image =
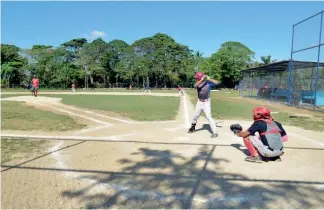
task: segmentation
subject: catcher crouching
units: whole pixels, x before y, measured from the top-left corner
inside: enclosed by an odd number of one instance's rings
[[[242,127],[238,124],[234,124],[230,126],[231,131],[239,137],[243,137],[243,142],[249,151],[251,155],[244,159],[247,161],[261,163],[262,159],[267,160],[272,160],[281,161],[280,156],[284,154],[284,149],[283,142],[287,141],[288,139],[287,133],[279,122],[273,120],[270,110],[266,107],[258,107],[253,110],[253,117],[254,121],[250,128],[246,131],[242,131]],[[259,138],[254,134],[259,133]]]

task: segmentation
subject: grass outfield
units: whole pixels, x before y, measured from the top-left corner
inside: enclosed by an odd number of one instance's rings
[[[85,127],[85,125],[79,124],[74,121],[71,117],[54,113],[49,111],[40,110],[29,106],[22,102],[2,101],[1,104],[1,117],[2,115],[1,124],[1,129],[6,130],[29,130],[52,131],[63,131],[76,130]]]
[[[212,116],[216,119],[227,119],[248,120],[252,120],[252,111],[255,107],[264,105],[270,108],[271,112],[278,112],[278,114],[272,114],[273,118],[283,124],[301,127],[308,130],[323,131],[324,129],[324,114],[318,113],[314,113],[315,117],[305,117],[291,118],[290,116],[294,114],[299,114],[303,111],[301,109],[293,108],[286,108],[282,106],[275,103],[271,104],[267,102],[263,101],[244,99],[238,98],[238,91],[228,91],[224,90],[224,91],[215,92],[211,92],[211,101],[212,105],[211,109],[212,111]],[[195,106],[197,100],[197,94],[196,90],[191,90],[186,92],[190,95],[191,101]]]
[[[26,96],[26,94],[2,94],[0,95],[2,99],[3,98],[14,97],[22,96]]]
[[[15,159],[26,158],[32,155],[36,154],[40,154],[44,149],[48,147],[49,143],[48,141],[42,140],[16,140],[2,139],[1,142],[1,164],[8,162]]]
[[[63,99],[63,103],[69,105],[73,105],[81,108],[85,108],[97,110],[101,110],[113,112],[118,113],[119,115],[127,117],[134,120],[143,121],[151,121],[174,120],[176,117],[179,109],[180,101],[179,97],[136,96],[132,96],[104,95],[61,95],[43,95],[50,97],[58,97]]]
[[[129,90],[125,88],[114,88],[116,89],[110,88],[98,88],[94,89],[76,89],[76,93],[81,92],[144,92],[144,89],[135,89]],[[1,92],[7,93],[14,92],[21,92],[27,94],[31,94],[31,91],[25,89],[19,88],[3,88],[2,87]],[[54,89],[44,88],[40,88],[39,91],[40,96],[42,92],[72,92],[71,89]],[[153,94],[154,92],[161,93],[176,93],[179,91],[175,88],[169,89],[159,89],[161,88],[154,89],[154,88],[150,90]]]

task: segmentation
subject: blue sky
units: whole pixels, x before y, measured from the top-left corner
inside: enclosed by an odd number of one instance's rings
[[[74,38],[83,37],[90,39],[101,37],[108,42],[114,39],[121,39],[130,44],[140,38],[151,36],[158,32],[166,33],[171,36],[178,42],[188,46],[192,49],[202,51],[206,57],[217,51],[224,41],[240,41],[254,51],[258,60],[260,56],[270,54],[276,59],[290,59],[290,53],[292,29],[292,25],[307,17],[324,10],[324,2],[171,2],[166,2],[2,2],[2,38],[1,43],[17,45],[22,48],[29,48],[36,44],[41,44],[57,46]],[[317,44],[320,24],[320,18],[318,17],[296,28],[296,49]],[[298,54],[299,59],[316,59],[317,48],[310,52]],[[322,37],[324,41],[324,32]]]

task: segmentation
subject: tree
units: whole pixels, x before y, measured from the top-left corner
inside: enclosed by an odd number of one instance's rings
[[[88,43],[86,39],[82,38],[77,38],[63,43],[58,47],[36,44],[30,49],[22,50],[15,46],[11,45],[2,45],[1,54],[2,64],[1,68],[2,78],[11,83],[17,83],[25,80],[29,82],[32,74],[36,74],[40,78],[42,87],[59,87],[66,88],[73,81],[80,84],[84,83],[87,88],[89,80],[93,84],[105,85],[118,82],[127,83],[134,83],[139,87],[149,82],[152,86],[159,87],[174,87],[179,84],[184,85],[184,83],[193,83],[195,70],[202,71],[212,77],[219,80],[227,87],[233,86],[237,82],[240,77],[240,70],[250,67],[255,67],[262,64],[254,61],[254,53],[246,46],[238,42],[226,42],[221,45],[220,49],[207,58],[203,57],[203,53],[199,51],[193,51],[189,47],[178,42],[167,34],[157,33],[152,36],[139,39],[130,45],[124,41],[115,39],[107,43],[100,38]]]
[[[266,65],[276,62],[276,60],[272,60],[271,57],[271,55],[267,55],[269,56],[261,56],[261,60],[264,65]]]
[[[1,79],[5,80],[7,85],[10,86],[11,83],[16,84],[20,84],[22,76],[23,70],[23,66],[25,66],[27,62],[28,61],[19,54],[20,50],[17,46],[4,44],[1,44]]]
[[[213,68],[210,73],[216,76],[219,75],[221,79],[223,85],[227,87],[233,87],[238,81],[240,77],[240,71],[248,67],[254,57],[255,53],[242,43],[238,42],[229,41],[222,44],[220,49],[215,53],[211,56],[210,60],[213,64]]]

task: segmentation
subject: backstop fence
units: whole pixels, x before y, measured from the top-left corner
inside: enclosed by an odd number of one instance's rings
[[[323,22],[324,10],[293,25],[291,49],[291,56],[289,61],[282,61],[259,67],[243,70],[243,77],[240,83],[239,90],[240,96],[246,96],[267,99],[273,101],[280,101],[288,105],[302,107],[320,111],[324,111],[324,37]]]

